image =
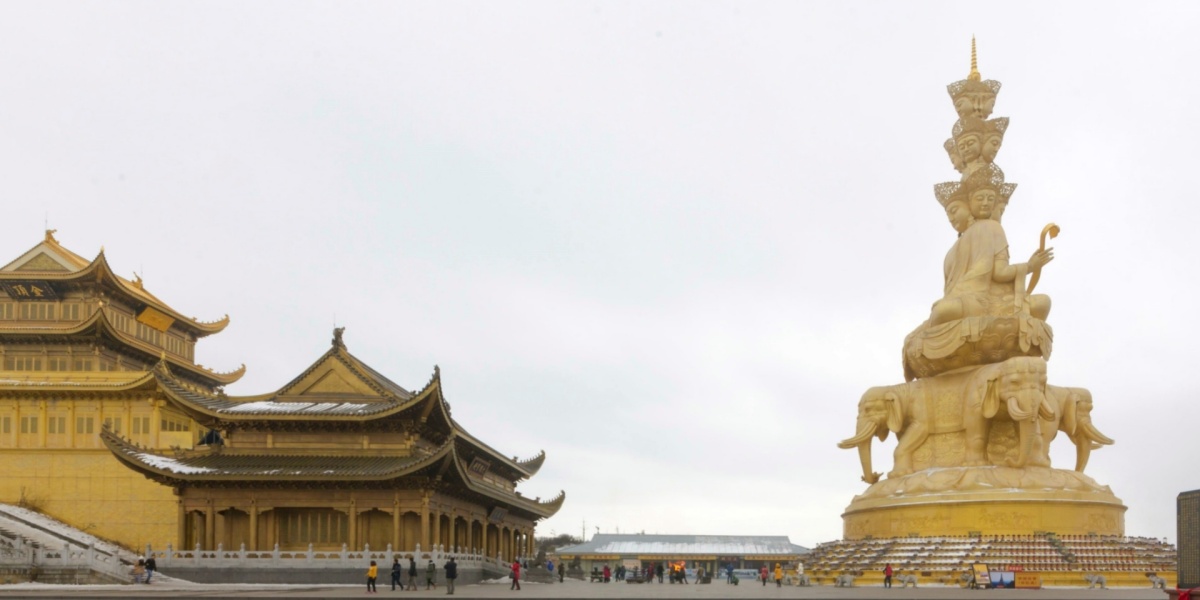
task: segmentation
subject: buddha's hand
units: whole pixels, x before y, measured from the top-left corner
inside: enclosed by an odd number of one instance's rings
[[[1028,263],[1031,270],[1039,270],[1054,259],[1052,247],[1044,250],[1038,250],[1033,253]]]

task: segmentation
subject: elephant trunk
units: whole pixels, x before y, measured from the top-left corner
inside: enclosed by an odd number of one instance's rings
[[[1033,438],[1037,433],[1035,430],[1036,422],[1034,419],[1027,419],[1017,423],[1019,435],[1019,453],[1015,462],[1009,461],[1009,466],[1017,468],[1022,468],[1027,465],[1032,454]]]
[[[1038,413],[1045,396],[1036,390],[1023,390],[1006,398],[1006,408],[1009,415],[1018,428],[1019,440],[1019,453],[1015,462],[1011,459],[1005,462],[1011,467],[1022,468],[1029,464],[1033,452],[1033,437],[1039,434],[1036,430],[1037,421],[1039,417]]]
[[[874,484],[880,476],[872,471],[872,460],[871,439],[875,434],[878,427],[878,423],[868,420],[859,422],[858,432],[854,437],[844,440],[838,444],[840,448],[846,449],[857,446],[863,473],[863,481]]]

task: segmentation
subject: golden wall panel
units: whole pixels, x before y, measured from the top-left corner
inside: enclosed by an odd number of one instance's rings
[[[0,449],[0,459],[5,466],[5,476],[0,479],[0,501],[16,505],[23,496],[42,512],[94,535],[115,541],[132,549],[141,549],[148,543],[161,548],[167,543],[177,544],[177,501],[170,488],[153,482],[123,466],[106,450],[62,450]]]

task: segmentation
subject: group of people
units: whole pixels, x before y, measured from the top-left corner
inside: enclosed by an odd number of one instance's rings
[[[409,556],[407,566],[401,564],[399,558],[394,558],[391,570],[391,588],[394,592],[399,585],[403,591],[417,591],[418,576],[420,571],[414,557]],[[452,555],[443,566],[447,594],[454,594],[457,575],[457,563]],[[424,568],[426,590],[436,589],[437,566],[431,558]],[[371,560],[367,573],[367,593],[377,593],[376,582],[378,574],[378,566],[375,560]],[[406,573],[408,577],[406,586],[401,580]]]
[[[778,587],[782,587],[782,582],[784,574],[783,569],[780,563],[775,563],[773,572],[764,564],[760,569],[759,575],[763,586],[765,586],[772,575]]]
[[[663,583],[666,571],[662,563],[654,563],[641,567],[635,567],[631,570],[624,565],[618,565],[614,570],[606,564],[601,567],[593,567],[592,580],[607,583],[614,581],[625,581],[630,577],[650,582],[657,578],[658,583]],[[681,565],[671,565],[670,570],[670,583],[680,581],[687,584],[686,573]],[[563,576],[560,571],[560,582]]]
[[[148,558],[143,558],[139,557],[131,571],[132,578],[134,583],[142,583],[149,584],[157,568],[155,558],[152,556]]]

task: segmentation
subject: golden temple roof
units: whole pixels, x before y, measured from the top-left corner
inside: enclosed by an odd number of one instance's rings
[[[527,498],[520,493],[485,482],[470,474],[463,458],[459,456],[455,436],[451,436],[440,446],[426,454],[414,456],[377,455],[359,456],[331,456],[263,454],[255,455],[229,454],[217,452],[178,452],[172,456],[140,447],[120,437],[106,427],[99,434],[105,446],[126,466],[152,479],[171,486],[192,486],[240,484],[274,485],[285,482],[298,487],[334,482],[350,485],[378,484],[386,487],[402,477],[427,476],[455,485],[461,491],[502,503],[512,510],[520,510],[538,518],[550,517],[560,509],[566,498],[563,491],[549,501]]]
[[[147,305],[173,318],[175,323],[199,338],[222,331],[230,323],[228,314],[216,321],[206,322],[183,315],[146,290],[139,277],[132,281],[116,275],[108,263],[102,248],[94,260],[89,261],[58,243],[51,231],[47,231],[46,238],[14,260],[0,268],[0,280],[21,280],[33,277],[50,282],[74,282],[92,278],[98,283],[107,284],[130,301]]]
[[[485,455],[494,466],[502,468],[511,479],[528,479],[538,472],[545,459],[544,451],[525,461],[506,456],[469,433],[451,417],[449,406],[441,392],[440,369],[435,366],[430,379],[420,391],[410,392],[368,366],[350,353],[344,345],[335,342],[328,351],[298,376],[275,392],[251,396],[229,396],[204,390],[181,381],[172,374],[172,367],[162,363],[154,369],[154,374],[166,398],[198,422],[212,428],[240,428],[272,429],[304,424],[312,428],[339,429],[349,426],[387,429],[418,425],[437,443],[453,437],[464,453]]]
[[[0,321],[0,332],[10,339],[25,336],[41,339],[50,336],[103,336],[121,342],[124,346],[141,352],[148,362],[157,359],[168,363],[194,376],[218,385],[226,385],[236,382],[244,375],[246,368],[244,364],[234,371],[228,372],[219,372],[211,370],[165,352],[160,348],[135,337],[117,328],[108,318],[105,310],[98,310],[88,319],[78,322],[63,322],[31,325],[23,322]]]

